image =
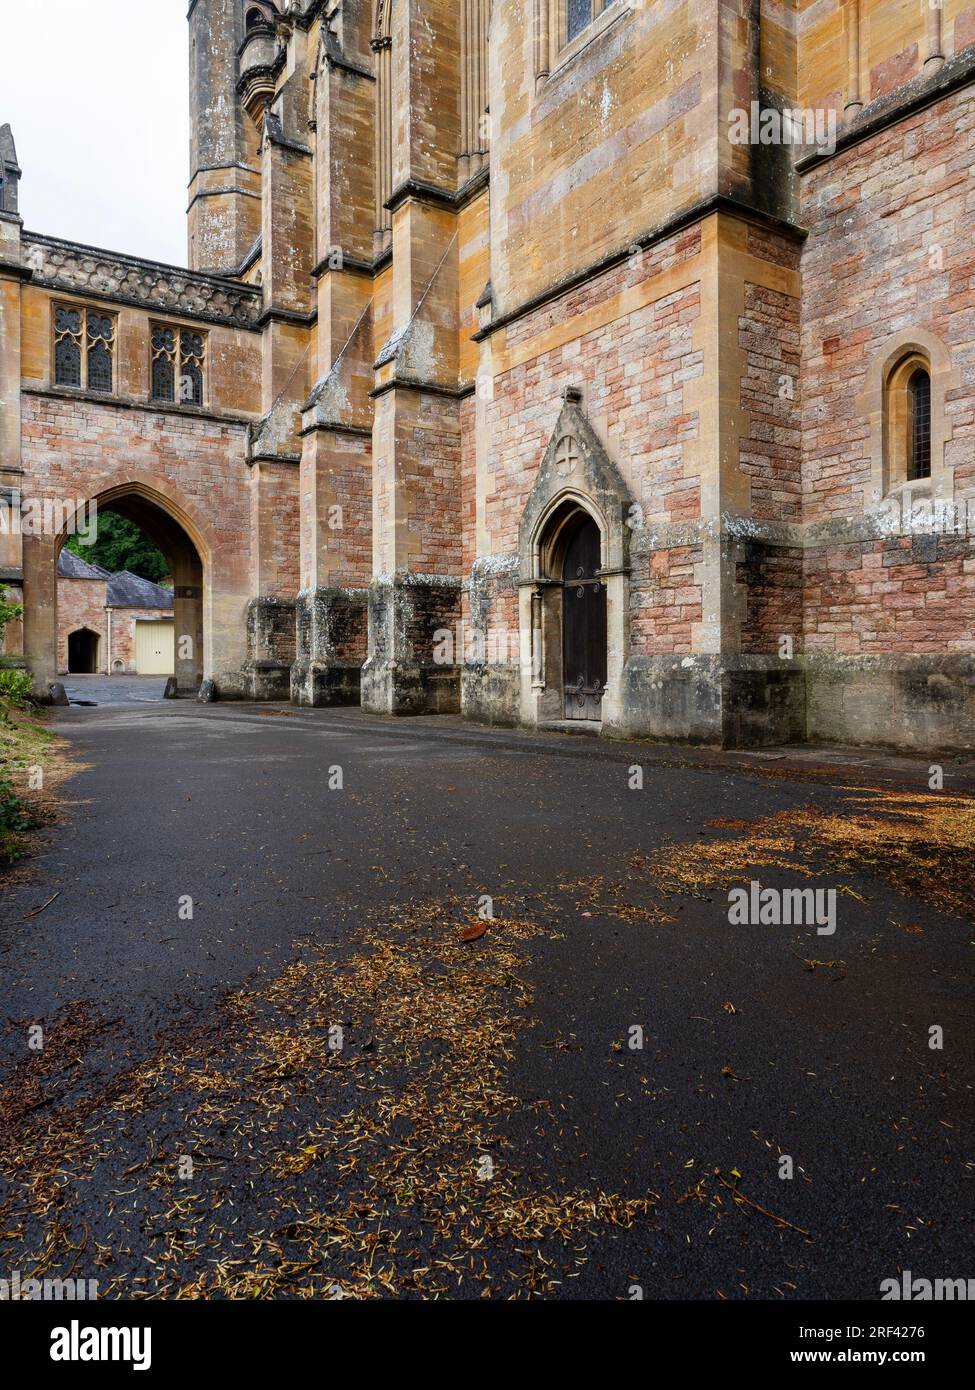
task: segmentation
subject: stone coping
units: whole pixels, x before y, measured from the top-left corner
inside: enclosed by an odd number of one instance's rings
[[[34,284],[80,296],[87,296],[175,315],[254,329],[264,309],[261,289],[229,278],[217,277],[26,231],[23,237],[23,264]]]

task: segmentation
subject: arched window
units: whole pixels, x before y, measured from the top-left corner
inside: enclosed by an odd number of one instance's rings
[[[82,385],[81,367],[82,359],[81,341],[82,337],[82,311],[73,307],[55,306],[54,317],[55,349],[55,384],[78,387]]]
[[[932,473],[932,405],[930,364],[922,353],[916,350],[910,352],[897,363],[888,375],[885,392],[886,451],[886,486],[888,491],[902,484],[930,478]]]
[[[252,8],[247,12],[246,21],[246,31],[249,33],[256,29],[269,27],[269,21],[266,16],[260,9]]]
[[[180,335],[181,356],[180,401],[185,404],[203,405],[203,384],[204,340],[202,335],[183,330]]]
[[[907,477],[910,481],[931,476],[931,384],[929,372],[923,368],[917,368],[912,373],[907,384],[909,424],[909,435],[910,455],[908,461]]]
[[[876,505],[901,488],[908,488],[915,496],[949,500],[955,497],[955,457],[951,447],[954,422],[964,417],[953,415],[946,405],[963,384],[962,367],[942,340],[919,325],[910,325],[885,338],[871,355],[862,391],[855,398],[856,415],[868,425],[867,445],[870,465],[869,499]]]
[[[114,321],[112,316],[95,314],[89,310],[87,317],[88,343],[87,354],[88,390],[111,394],[113,384],[113,367]]]
[[[80,306],[55,304],[53,320],[54,340],[54,379],[56,385],[80,388],[105,394],[112,393],[114,385],[114,361],[116,326],[116,316]]]
[[[190,329],[155,323],[151,329],[150,352],[150,392],[152,401],[177,403],[202,407],[204,403],[204,375],[206,355],[206,336]]]
[[[151,335],[151,396],[154,401],[173,401],[175,397],[176,373],[176,333],[174,329],[162,326],[154,326]]]

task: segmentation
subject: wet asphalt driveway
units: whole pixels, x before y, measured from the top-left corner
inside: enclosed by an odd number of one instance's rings
[[[821,816],[856,826],[890,795],[927,799],[927,761],[727,755],[466,728],[453,719],[382,721],[353,712],[182,703],[59,711],[55,723],[82,767],[64,786],[65,816],[24,880],[0,896],[0,1024],[8,1138],[0,1184],[5,1266],[93,1269],[113,1293],[241,1293],[255,1270],[268,1294],[499,1296],[697,1298],[871,1298],[904,1267],[929,1278],[973,1276],[972,921],[933,893],[909,891],[868,856],[818,853],[808,883],[838,888],[838,929],[729,924],[727,884],[673,869],[670,849],[733,844],[753,827]],[[777,833],[761,841],[761,883],[797,883]],[[184,1150],[203,1154],[184,1200],[171,1165]],[[496,917],[478,942],[456,940],[488,897]],[[943,793],[962,802],[972,769],[955,768]],[[338,1055],[323,1042],[338,1019],[348,1035]],[[46,1030],[41,1058],[25,1049],[33,1023]],[[259,1006],[228,1004],[243,989],[261,995]]]

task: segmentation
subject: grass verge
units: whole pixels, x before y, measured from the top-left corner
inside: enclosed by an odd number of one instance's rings
[[[43,716],[39,713],[13,710],[5,717],[0,717],[0,875],[4,875],[27,855],[33,831],[54,821],[55,815],[55,790],[68,774],[68,763],[61,740],[43,726]]]

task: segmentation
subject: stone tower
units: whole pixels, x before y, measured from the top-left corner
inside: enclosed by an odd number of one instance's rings
[[[244,0],[192,0],[189,10],[190,80],[190,177],[188,218],[189,268],[221,274],[235,274],[259,234],[261,222],[261,195],[257,129],[245,114],[238,93],[238,51],[245,35],[248,10],[271,16],[273,5],[247,6]]]

